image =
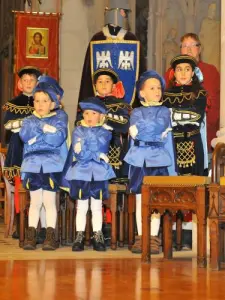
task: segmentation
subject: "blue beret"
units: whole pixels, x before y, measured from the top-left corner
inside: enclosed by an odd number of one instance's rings
[[[56,89],[54,87],[43,82],[40,83],[39,82],[33,91],[33,95],[34,94],[37,92],[43,92],[48,94],[51,99],[55,104],[55,108],[59,108],[60,104],[59,100],[57,96],[58,96]]]
[[[138,95],[139,99],[143,99],[142,98],[140,95],[140,91],[145,81],[149,79],[154,78],[159,80],[163,91],[165,90],[165,81],[163,77],[158,74],[155,70],[150,70],[143,72],[136,84],[136,88]]]
[[[103,101],[96,97],[90,97],[80,102],[79,105],[81,109],[81,110],[85,111],[86,110],[92,110],[106,115],[107,109]]]
[[[57,81],[53,78],[49,76],[47,76],[43,75],[45,76],[40,76],[38,79],[38,83],[45,83],[49,85],[54,87],[57,93],[60,97],[60,99],[63,97],[64,93],[64,91]]]

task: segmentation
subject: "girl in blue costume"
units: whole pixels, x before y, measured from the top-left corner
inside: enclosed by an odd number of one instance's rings
[[[164,79],[152,69],[143,73],[136,85],[139,98],[141,101],[142,106],[133,110],[130,119],[130,125],[129,132],[132,139],[130,148],[124,160],[129,164],[129,181],[130,191],[136,194],[136,219],[138,234],[135,243],[132,248],[132,253],[141,253],[142,249],[141,240],[142,231],[141,212],[141,189],[142,181],[144,176],[159,176],[176,175],[172,137],[171,132],[170,111],[168,108],[161,106],[162,92],[164,91],[165,85]],[[159,241],[158,235],[160,224],[160,214],[153,214],[151,224],[151,249],[152,253],[159,253],[160,239]]]
[[[31,202],[29,212],[29,226],[26,235],[24,250],[34,250],[36,247],[36,230],[39,218],[40,208],[44,205],[46,212],[46,217],[47,229],[46,238],[43,245],[43,250],[54,250],[58,247],[58,243],[55,239],[55,229],[57,216],[56,205],[56,191],[58,190],[60,177],[65,163],[66,157],[65,144],[67,137],[67,130],[68,118],[66,113],[58,113],[56,109],[60,106],[57,88],[52,83],[51,85],[39,83],[34,91],[34,111],[33,115],[25,119],[20,130],[20,136],[24,143],[24,155],[21,170],[23,182],[23,186],[30,191]]]
[[[84,251],[84,234],[86,223],[86,216],[90,198],[92,214],[92,222],[94,235],[93,238],[93,249],[97,251],[106,251],[102,229],[102,223],[103,219],[102,214],[102,200],[107,199],[108,197],[108,180],[115,177],[115,173],[109,163],[109,160],[107,156],[112,135],[110,131],[105,128],[103,124],[107,110],[104,104],[100,99],[93,97],[79,103],[80,107],[83,112],[83,119],[80,126],[77,126],[74,130],[72,136],[72,147],[73,153],[71,152],[75,161],[70,165],[66,174],[65,179],[69,181],[70,185],[70,196],[74,199],[78,199],[77,202],[76,228],[77,232],[75,241],[72,247],[73,251]]]

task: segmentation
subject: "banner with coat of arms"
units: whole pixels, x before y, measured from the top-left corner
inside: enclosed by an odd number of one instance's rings
[[[131,105],[135,98],[135,91],[136,93],[135,85],[138,78],[139,71],[140,41],[123,40],[119,40],[115,39],[115,40],[92,41],[90,50],[91,52],[91,72],[92,74],[97,70],[101,68],[110,68],[114,70],[118,74],[119,78],[123,83],[125,91],[125,95],[124,99],[127,103]]]
[[[59,24],[60,14],[56,13],[43,13],[21,12],[15,12],[15,27],[14,68],[14,94],[18,95],[17,83],[19,79],[17,75],[18,70],[25,66],[33,66],[38,67],[41,71],[43,73],[53,77],[58,80],[59,76]]]

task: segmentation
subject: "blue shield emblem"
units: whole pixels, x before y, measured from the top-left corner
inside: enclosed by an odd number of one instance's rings
[[[92,74],[97,70],[101,68],[108,68],[114,70],[118,74],[120,81],[122,81],[125,91],[125,95],[124,99],[128,104],[132,105],[135,97],[135,85],[138,78],[139,72],[140,43],[139,41],[122,40],[112,40],[108,41],[107,40],[103,41],[95,41],[91,42],[91,70]]]

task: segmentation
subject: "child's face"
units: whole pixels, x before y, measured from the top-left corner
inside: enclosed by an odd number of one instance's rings
[[[96,83],[95,88],[96,86],[96,91],[98,92],[100,96],[106,96],[112,93],[112,92],[114,85],[113,81],[111,77],[107,75],[100,75],[97,80]]]
[[[37,83],[37,79],[35,75],[24,74],[20,79],[18,84],[20,89],[25,93],[29,95],[32,95],[32,93]]]
[[[175,69],[174,75],[178,84],[184,85],[190,83],[193,75],[194,75],[194,73],[190,64],[186,63],[180,63],[182,64],[178,64]]]
[[[101,122],[104,115],[100,113],[93,110],[85,110],[83,113],[83,117],[84,121],[87,125],[91,127],[94,126],[95,126]]]
[[[145,81],[140,91],[140,96],[146,100],[144,101],[148,103],[153,101],[155,102],[159,102],[161,99],[162,95],[162,91],[161,84],[159,80],[155,78],[150,78]]]
[[[46,93],[42,92],[38,92],[34,94],[34,108],[37,113],[42,117],[48,115],[53,108],[54,110],[55,103],[51,101],[50,97]]]

